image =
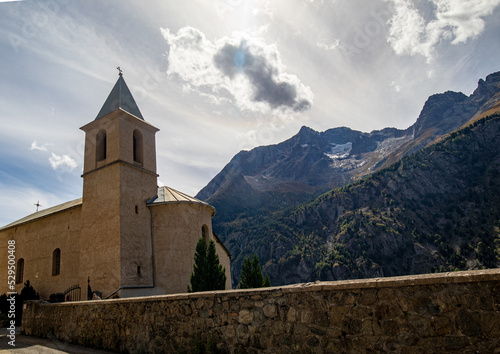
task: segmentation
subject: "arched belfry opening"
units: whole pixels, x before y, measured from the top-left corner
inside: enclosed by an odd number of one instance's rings
[[[97,133],[96,138],[96,161],[98,162],[106,159],[107,151],[107,145],[106,132],[103,128]]]
[[[138,163],[143,164],[143,136],[141,132],[137,129],[133,131],[133,160]]]

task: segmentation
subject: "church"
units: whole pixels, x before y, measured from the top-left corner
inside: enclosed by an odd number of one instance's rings
[[[165,186],[157,187],[155,135],[159,130],[144,119],[120,71],[118,79],[101,109],[94,120],[80,128],[85,134],[82,198],[39,211],[0,228],[0,264],[8,265],[8,240],[15,240],[15,290],[8,289],[8,271],[0,271],[0,294],[16,290],[19,294],[27,279],[44,300],[54,293],[65,293],[66,300],[87,299],[87,285],[104,298],[186,293],[193,267],[196,244],[200,238],[214,242],[219,259],[226,272],[226,289],[231,289],[230,254],[212,230],[212,218],[215,214],[215,208],[207,203]],[[65,290],[79,288],[82,294],[69,293]]]

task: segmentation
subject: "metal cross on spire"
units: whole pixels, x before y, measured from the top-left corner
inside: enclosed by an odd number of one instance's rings
[[[117,69],[119,72],[119,76],[122,76],[123,74],[123,72],[121,68],[120,67],[119,65],[117,68]]]
[[[40,211],[39,210],[39,207],[43,205],[39,204],[39,202],[38,200],[36,204],[33,204],[37,207],[36,212]]]

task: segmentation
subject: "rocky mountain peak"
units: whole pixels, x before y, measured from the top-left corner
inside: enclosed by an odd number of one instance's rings
[[[500,83],[500,71],[493,73],[487,76],[486,78],[486,82],[489,84],[496,85],[497,87]],[[480,81],[482,80],[481,78]]]
[[[318,135],[319,133],[311,128],[306,126],[302,126],[299,131],[297,135],[304,136]]]
[[[460,92],[446,91],[446,92],[430,96],[427,101],[426,101],[417,121],[414,125],[414,132],[416,137],[426,132],[430,129],[439,129],[441,125],[449,123],[451,121],[457,121],[456,114],[460,114],[460,110],[453,110],[454,106],[459,105],[467,100],[467,96]],[[464,122],[455,124],[459,127]]]
[[[478,81],[478,85],[476,89],[471,96],[471,100],[475,101],[478,105],[482,105],[486,103],[496,94],[497,94],[500,87],[500,72],[496,72],[487,76],[485,80],[481,79]]]

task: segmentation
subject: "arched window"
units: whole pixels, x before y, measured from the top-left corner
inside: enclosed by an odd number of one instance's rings
[[[100,130],[97,135],[96,138],[96,161],[101,161],[106,159],[107,151],[107,146],[106,131],[104,130]]]
[[[22,258],[20,258],[17,263],[16,276],[16,283],[23,283],[24,267],[24,259]]]
[[[209,239],[209,233],[207,225],[203,225],[202,228],[202,237],[207,243],[208,245]]]
[[[143,164],[143,138],[142,134],[139,130],[135,129],[133,133],[133,158],[134,162],[139,162],[137,163]]]
[[[58,248],[53,251],[52,274],[53,276],[61,274],[60,273],[60,262],[61,252],[59,248]]]

